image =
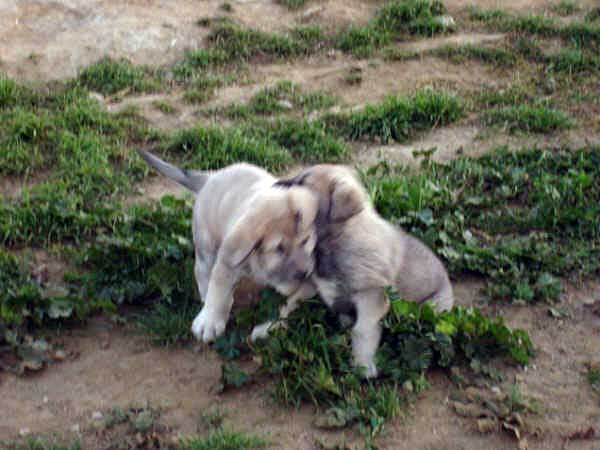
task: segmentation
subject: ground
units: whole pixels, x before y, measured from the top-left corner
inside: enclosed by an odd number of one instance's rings
[[[0,440],[30,433],[80,438],[88,448],[102,448],[104,436],[93,428],[93,413],[115,406],[128,407],[146,402],[161,410],[161,420],[175,436],[197,432],[202,413],[218,407],[224,411],[226,423],[233,428],[266,436],[272,448],[311,449],[317,440],[361,444],[357,431],[327,432],[313,426],[313,411],[308,405],[297,410],[283,409],[269,400],[269,380],[232,392],[218,393],[216,389],[220,374],[220,360],[211,350],[192,347],[154,347],[131,326],[115,323],[104,317],[94,317],[86,324],[53,337],[64,344],[68,357],[40,373],[22,377],[0,372],[1,415]],[[200,47],[207,31],[195,24],[199,18],[219,15],[222,1],[206,0],[159,1],[75,0],[42,1],[8,0],[0,5],[0,69],[17,79],[41,82],[68,78],[105,55],[128,58],[136,64],[167,65],[180,59],[186,50]],[[453,279],[459,304],[478,305],[490,314],[503,313],[509,326],[527,329],[538,352],[528,369],[506,369],[523,394],[537,399],[542,410],[529,421],[528,449],[600,449],[600,400],[586,381],[585,364],[599,360],[600,316],[589,307],[600,298],[600,284],[592,282],[568,288],[559,318],[549,314],[549,306],[484,305],[479,302],[479,280]],[[503,89],[519,74],[472,60],[460,64],[426,55],[405,61],[357,60],[338,51],[293,62],[253,65],[249,82],[219,88],[214,98],[201,108],[183,101],[183,91],[125,96],[121,98],[99,97],[109,111],[118,111],[129,105],[138,105],[140,113],[159,129],[170,130],[186,127],[206,119],[199,111],[204,108],[246,101],[262,87],[289,79],[306,88],[335,92],[345,108],[357,108],[380,100],[390,93],[405,93],[426,85],[450,86],[458,90]],[[514,449],[519,444],[510,433],[480,434],[471,419],[461,418],[450,408],[452,384],[442,372],[429,375],[430,388],[424,392],[402,418],[389,423],[377,444],[383,449]],[[480,155],[497,146],[563,145],[577,146],[600,143],[600,129],[581,127],[546,135],[513,135],[498,129],[489,136],[477,121],[468,119],[458,124],[436,128],[406,145],[357,144],[354,163],[367,167],[381,160],[414,164],[412,150],[439,147],[434,158],[445,162],[459,154]],[[232,18],[240,23],[267,31],[280,31],[315,14],[326,25],[367,22],[379,3],[365,0],[311,2],[303,9],[294,12],[270,0],[232,1]],[[504,33],[472,31],[459,32],[449,37],[418,40],[398,45],[402,49],[423,51],[449,43],[492,43],[505,38]],[[550,4],[544,0],[483,1],[476,6],[520,12],[545,12]],[[152,178],[139,185],[143,197],[158,198],[166,193],[184,194],[181,189],[162,179]],[[0,189],[8,198],[16,197],[27,182],[18,177],[7,177],[0,182]],[[361,67],[363,82],[356,87],[343,82],[344,75],[354,67]],[[460,16],[471,1],[445,0],[449,15]],[[164,114],[152,105],[159,101],[167,101],[176,106],[177,114]],[[592,427],[597,440],[577,439],[577,434]],[[594,6],[594,0],[579,1],[584,8]],[[30,182],[43,180],[43,173]]]

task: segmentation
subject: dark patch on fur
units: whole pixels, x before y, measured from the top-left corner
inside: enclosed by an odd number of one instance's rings
[[[356,321],[357,315],[356,306],[352,301],[341,298],[335,300],[332,306],[332,310],[339,318],[340,322],[344,328],[353,325]]]
[[[308,175],[309,174],[301,174],[289,179],[281,179],[275,182],[273,186],[276,187],[289,188],[293,186],[299,186],[303,185],[305,180]]]

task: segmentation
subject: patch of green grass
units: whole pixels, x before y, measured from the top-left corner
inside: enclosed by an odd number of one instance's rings
[[[575,22],[563,25],[551,17],[535,15],[513,15],[501,10],[482,10],[475,7],[471,8],[470,15],[471,20],[484,23],[493,28],[501,31],[522,33],[547,37],[558,37],[564,40],[572,42],[583,48],[591,46],[597,47],[600,43],[600,26],[594,25],[593,23]]]
[[[518,152],[500,149],[489,155],[478,159],[460,158],[446,165],[426,161],[420,173],[414,174],[404,170],[382,167],[374,168],[367,173],[366,180],[377,210],[386,218],[400,224],[408,231],[422,239],[444,259],[450,272],[456,275],[470,273],[484,276],[487,284],[486,293],[491,298],[526,302],[557,299],[562,289],[558,277],[577,279],[595,274],[600,268],[600,228],[596,219],[600,215],[599,198],[600,147],[581,150],[544,150],[534,149]]]
[[[125,59],[116,60],[109,58],[103,58],[96,63],[88,67],[81,72],[77,79],[80,85],[85,87],[90,90],[99,92],[104,95],[112,95],[129,88],[130,92],[148,92],[157,91],[162,88],[162,83],[159,74],[155,73],[151,73],[149,69],[135,66]]]
[[[176,446],[177,450],[257,450],[266,448],[267,442],[259,437],[239,432],[235,432],[220,428],[211,432],[207,438],[192,438],[184,439]]]
[[[600,392],[600,369],[592,367],[590,367],[587,373],[587,379],[588,381],[591,386],[595,391]]]
[[[231,118],[250,118],[255,114],[274,114],[288,111],[299,108],[305,112],[309,112],[326,108],[333,106],[337,101],[333,96],[321,91],[317,91],[305,93],[295,84],[289,81],[282,81],[274,86],[265,88],[260,91],[251,98],[247,105],[233,105],[225,110],[225,114]]]
[[[277,0],[277,4],[278,3],[292,10],[296,10],[301,8],[306,5],[307,0]]]
[[[488,125],[498,125],[508,129],[509,132],[521,131],[537,133],[546,133],[566,129],[571,127],[573,123],[571,119],[563,112],[543,106],[511,106],[490,111],[485,114],[485,120]]]
[[[32,90],[17,83],[2,72],[0,72],[0,111],[7,108],[19,105],[21,107],[26,107],[36,103],[37,101],[37,94]]]
[[[561,0],[552,6],[552,11],[561,16],[568,16],[573,14],[581,10],[581,8],[575,0]]]
[[[529,102],[531,99],[531,89],[526,86],[518,84],[514,84],[504,89],[487,89],[479,91],[475,96],[475,101],[479,108],[487,109],[491,107],[504,106],[517,106]]]
[[[594,72],[600,70],[600,56],[589,55],[578,49],[566,49],[554,54],[544,57],[549,71],[554,72],[572,74],[576,73],[578,74],[590,72]]]
[[[76,442],[70,445],[63,445],[55,443],[51,443],[40,439],[36,439],[30,438],[23,444],[16,444],[8,445],[7,450],[82,450],[83,448],[79,442]]]
[[[157,303],[150,312],[139,316],[138,321],[138,325],[141,331],[145,333],[153,344],[165,346],[170,346],[189,341],[192,337],[190,327],[195,316],[200,309],[200,302],[197,306],[186,304],[169,305],[164,303]]]
[[[437,17],[445,11],[443,4],[437,0],[396,0],[387,3],[379,9],[374,19],[368,25],[361,27],[352,26],[341,32],[336,39],[338,48],[359,57],[368,57],[376,50],[388,44],[394,39],[404,36],[421,35],[428,36],[452,30]]]
[[[588,22],[592,22],[596,21],[600,19],[600,7],[596,7],[594,8],[593,8],[586,14],[585,19]]]
[[[240,128],[233,128],[225,130],[215,127],[206,128],[197,127],[192,129],[181,131],[170,137],[163,145],[164,149],[173,154],[185,156],[186,163],[197,169],[204,170],[217,169],[241,161],[259,165],[275,172],[280,171],[292,163],[293,159],[286,151],[266,140],[250,135]]]
[[[505,326],[501,319],[493,320],[486,318],[476,309],[456,307],[450,312],[439,314],[434,312],[430,304],[420,307],[414,303],[403,301],[392,295],[390,312],[383,321],[383,335],[377,358],[380,375],[377,380],[364,383],[351,363],[350,330],[342,328],[336,317],[320,302],[314,299],[305,303],[288,318],[289,326],[272,331],[268,340],[252,346],[262,362],[262,370],[280,377],[275,392],[276,399],[285,404],[295,406],[305,401],[310,402],[326,413],[317,420],[318,427],[337,428],[358,424],[363,435],[371,440],[384,429],[385,422],[398,415],[410,395],[397,389],[408,382],[416,394],[427,385],[424,375],[428,369],[435,367],[447,368],[459,364],[468,364],[474,360],[485,362],[497,357],[504,357],[525,365],[534,350],[526,333],[519,330],[512,331]]]
[[[176,113],[177,109],[169,102],[165,100],[157,100],[153,102],[152,101],[152,106],[163,113],[164,114],[171,115]]]
[[[256,132],[260,133],[270,141],[288,150],[295,159],[304,163],[333,162],[339,162],[348,158],[350,153],[348,148],[343,141],[331,134],[321,122],[317,121],[310,122],[306,120],[284,119],[279,119],[272,123],[259,123],[255,122],[248,125]]]
[[[432,53],[438,56],[446,57],[457,63],[461,63],[467,60],[472,59],[479,60],[486,63],[498,66],[511,67],[515,65],[517,61],[515,54],[502,48],[483,47],[466,44],[468,45],[456,46],[448,45],[435,49]]]
[[[377,139],[382,143],[386,143],[392,140],[403,142],[417,133],[437,126],[441,126],[456,121],[463,114],[463,105],[456,95],[444,92],[439,92],[429,89],[423,89],[408,97],[390,97],[380,104],[374,105],[367,105],[363,110],[344,115],[330,116],[324,118],[330,127],[338,131],[352,140],[356,140],[365,138],[372,141]]]

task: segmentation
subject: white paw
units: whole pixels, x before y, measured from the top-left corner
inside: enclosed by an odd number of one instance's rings
[[[369,362],[365,364],[355,364],[361,369],[362,373],[366,379],[376,378],[378,375],[378,371],[376,366],[374,362],[372,361]]]
[[[227,318],[223,318],[211,311],[203,308],[193,321],[191,330],[196,339],[206,343],[213,341],[223,333],[226,326]]]
[[[260,340],[265,339],[268,335],[269,330],[273,324],[272,320],[261,324],[254,327],[251,333],[251,341],[254,342],[258,340]]]

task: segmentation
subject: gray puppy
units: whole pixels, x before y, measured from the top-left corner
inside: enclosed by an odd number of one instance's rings
[[[442,263],[426,245],[378,215],[356,173],[348,167],[339,165],[317,165],[304,170],[292,179],[278,182],[279,185],[307,187],[319,195],[319,203],[316,225],[318,237],[315,253],[316,267],[310,279],[311,286],[304,285],[301,294],[290,297],[280,313],[284,319],[297,305],[302,298],[308,298],[317,291],[326,304],[335,311],[342,313],[353,310],[356,314],[352,340],[354,364],[364,368],[366,377],[375,377],[377,373],[374,357],[379,344],[381,332],[380,321],[390,308],[383,289],[388,286],[394,287],[401,297],[418,302],[432,301],[437,310],[449,310],[453,304],[453,292],[446,269]],[[273,323],[264,323],[253,330],[252,339],[264,338]]]

